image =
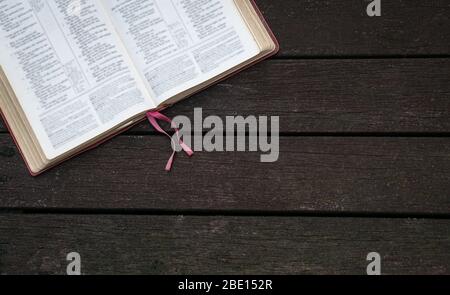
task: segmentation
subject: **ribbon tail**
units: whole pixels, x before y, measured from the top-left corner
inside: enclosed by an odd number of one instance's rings
[[[168,161],[165,168],[165,171],[170,172],[172,168],[174,160],[176,153],[177,152],[173,151],[171,156]]]
[[[190,147],[181,140],[180,139],[179,143],[185,153],[186,153],[190,158],[194,153]]]
[[[172,154],[167,163],[165,169],[167,171],[171,171],[174,161],[176,154],[175,148],[176,144],[172,136],[171,136],[165,131],[161,127],[156,120],[166,121],[164,122],[170,123],[172,129],[174,129],[180,146],[186,154],[190,157],[195,153],[192,150],[188,145],[183,142],[179,134],[179,130],[176,126],[171,119],[162,114],[158,112],[148,112],[147,117],[152,126],[159,132],[165,135],[170,138],[172,144],[173,144],[172,148],[173,150]]]

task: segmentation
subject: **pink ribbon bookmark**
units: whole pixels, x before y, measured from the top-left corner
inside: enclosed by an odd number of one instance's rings
[[[166,165],[165,170],[170,171],[173,165],[174,160],[176,153],[175,147],[176,143],[173,138],[173,137],[169,135],[166,131],[164,131],[158,123],[157,120],[163,121],[168,123],[172,126],[170,127],[175,130],[175,133],[178,139],[178,143],[186,154],[190,157],[193,155],[192,149],[182,141],[179,134],[179,130],[175,124],[171,119],[164,115],[156,111],[149,111],[146,115],[149,121],[154,128],[159,132],[166,135],[171,139],[173,152]]]

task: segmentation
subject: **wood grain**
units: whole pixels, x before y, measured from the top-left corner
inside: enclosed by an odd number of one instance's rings
[[[166,113],[170,116],[185,115],[193,119],[193,108],[202,108],[204,116],[213,115],[222,117],[240,115],[244,116],[255,115],[280,116],[280,131],[288,133],[331,133],[348,132],[352,133],[375,132],[450,132],[450,59],[388,59],[358,60],[311,60],[267,61],[170,108]],[[152,132],[148,123],[143,123],[132,130],[132,132]]]
[[[378,252],[382,259],[381,269],[383,274],[450,274],[450,220],[345,218],[279,217],[168,216],[40,215],[7,215],[0,215],[0,274],[65,274],[67,264],[66,255],[74,251],[81,255],[81,270],[83,274],[356,274],[365,275],[367,265],[366,257],[369,252]]]
[[[260,153],[214,153],[197,152],[191,160],[179,154],[172,173],[164,173],[163,168],[170,153],[169,142],[144,123],[100,147],[62,165],[37,178],[29,176],[15,146],[0,119],[0,211],[0,274],[65,274],[67,253],[74,251],[81,253],[83,274],[365,274],[367,253],[374,251],[381,253],[383,274],[450,274],[450,137],[443,137],[450,133],[450,33],[450,2],[446,0],[408,0],[382,1],[382,17],[370,18],[365,13],[368,1],[290,0],[256,0],[280,42],[281,50],[277,56],[184,101],[165,112],[170,116],[183,115],[193,118],[193,108],[202,107],[204,116],[280,116],[280,160],[274,163],[260,163]]]
[[[164,167],[170,153],[169,139],[161,136],[121,136],[100,147],[66,163],[36,178],[29,177],[25,167],[8,135],[0,135],[0,208],[136,209],[143,210],[222,210],[275,212],[280,211],[309,212],[329,212],[431,214],[450,214],[450,138],[331,137],[281,137],[279,162],[272,163],[260,163],[260,153],[240,152],[221,152],[213,153],[199,152],[190,159],[180,154],[171,173],[164,172]]]
[[[365,0],[347,1],[309,0],[304,1],[292,0],[275,1],[271,0],[257,0],[258,5],[271,26],[281,45],[280,56],[298,57],[347,56],[387,56],[448,55],[450,51],[450,35],[448,31],[450,24],[450,3],[446,0],[425,1],[421,0],[404,0],[382,1],[382,17],[367,17],[366,8],[370,2]]]

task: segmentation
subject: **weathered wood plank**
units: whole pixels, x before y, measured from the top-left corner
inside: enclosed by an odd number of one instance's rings
[[[169,116],[185,115],[193,119],[193,108],[203,108],[204,116],[215,115],[224,118],[228,115],[261,115],[280,116],[280,132],[450,132],[450,122],[450,59],[377,59],[375,60],[315,60],[293,61],[267,61],[176,105],[167,111]],[[152,130],[146,122],[133,129],[134,132],[145,132]]]
[[[260,163],[260,153],[239,152],[197,153],[191,160],[180,154],[171,173],[166,173],[163,169],[171,151],[168,138],[160,136],[122,136],[114,139],[105,145],[68,162],[36,178],[28,176],[25,167],[8,135],[0,135],[0,208],[103,208],[107,209],[232,210],[328,212],[429,213],[450,214],[450,138],[306,137],[281,137],[280,142],[280,157],[277,163]]]
[[[366,274],[367,254],[374,251],[380,253],[382,260],[382,274],[450,274],[450,220],[373,219],[367,218],[257,217],[132,216],[72,215],[0,215],[0,274],[65,274],[67,264],[66,255],[74,251],[81,254],[81,269],[83,274],[362,274]]]
[[[446,0],[429,1],[417,0],[406,0],[382,1],[382,17],[368,17],[366,11],[369,1],[360,0],[352,1],[337,1],[319,0],[309,1],[287,0],[280,1],[266,0],[256,0],[259,6],[273,29],[281,44],[281,56],[303,57],[312,56],[351,56],[396,55],[400,56],[417,55],[433,55],[450,54],[450,3]]]
[[[450,126],[450,59],[398,59],[394,60],[351,60],[271,61],[263,63],[177,105],[167,111],[170,116],[186,115],[193,119],[192,113],[195,107],[203,108],[205,115],[217,115],[223,118],[228,115],[257,115],[280,116],[280,132],[450,132]],[[145,130],[149,124],[142,124],[136,131]]]

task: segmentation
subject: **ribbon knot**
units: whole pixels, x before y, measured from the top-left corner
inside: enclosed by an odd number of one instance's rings
[[[177,152],[175,148],[177,143],[175,141],[172,136],[171,136],[165,131],[161,127],[158,123],[158,120],[163,121],[169,123],[171,127],[175,132],[176,138],[177,136],[178,143],[183,150],[189,157],[193,155],[193,152],[191,148],[183,142],[180,136],[179,131],[176,125],[171,119],[157,111],[149,111],[146,115],[149,121],[154,128],[159,132],[165,135],[170,138],[172,145],[173,152],[166,165],[165,170],[170,171],[173,165],[174,159]]]

